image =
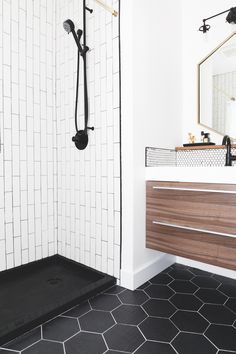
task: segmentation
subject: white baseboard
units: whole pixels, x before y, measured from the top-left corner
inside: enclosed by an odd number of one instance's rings
[[[236,271],[208,264],[192,260],[180,257],[176,257],[176,262],[182,264],[192,267],[194,267],[202,270],[220,275],[231,278],[236,279]]]
[[[121,269],[121,283],[120,281],[121,286],[122,286],[131,290],[135,289],[162,271],[171,265],[176,262],[176,257],[172,255],[166,254],[161,254],[153,261],[145,264],[134,272],[127,271]]]

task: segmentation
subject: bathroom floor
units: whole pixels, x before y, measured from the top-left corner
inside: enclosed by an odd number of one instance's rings
[[[174,264],[135,291],[130,291],[118,286],[113,287],[91,299],[73,308],[30,332],[3,346],[0,350],[0,354],[20,353],[27,354],[99,354],[107,353],[166,354],[236,354],[236,280],[230,279],[178,264]]]

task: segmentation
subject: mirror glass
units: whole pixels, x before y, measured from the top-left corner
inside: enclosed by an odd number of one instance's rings
[[[198,122],[202,125],[223,135],[228,135],[233,138],[236,138],[236,31],[222,43],[198,65]]]

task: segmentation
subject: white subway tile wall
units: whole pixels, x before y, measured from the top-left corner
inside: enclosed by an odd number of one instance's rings
[[[1,0],[0,5],[0,134],[1,138],[0,145],[1,149],[0,158],[0,271],[24,264],[57,253],[57,156],[56,133],[55,92],[55,0],[45,1],[41,0]]]
[[[76,150],[71,139],[75,132],[74,123],[74,105],[75,95],[77,50],[72,35],[67,35],[62,26],[63,21],[69,18],[75,23],[76,28],[82,28],[82,0],[56,0],[56,106],[57,128],[58,186],[58,253],[77,261],[119,278],[120,264],[120,168],[119,79],[119,33],[118,20],[102,8],[93,0],[87,0],[87,6],[94,10],[93,14],[87,13],[87,44],[90,48],[87,65],[89,101],[89,126],[94,126],[95,130],[89,133],[89,144],[85,151]],[[83,129],[83,74],[81,69],[80,76],[80,93],[78,114],[79,124],[79,129]],[[118,10],[119,5],[118,1],[110,0],[106,3]]]
[[[82,0],[1,0],[0,5],[0,198],[0,271],[7,269],[58,253],[119,278],[120,262],[120,147],[119,66],[119,41],[118,20],[91,0],[86,4],[95,10],[93,14],[87,14],[87,43],[90,48],[87,65],[90,115],[88,125],[95,126],[95,130],[89,134],[89,147],[84,151],[78,151],[70,139],[74,133],[74,103],[76,76],[76,47],[72,36],[68,36],[62,26],[63,21],[70,17],[78,25],[82,26]],[[79,127],[83,129],[83,73],[81,72],[79,111]],[[119,2],[109,0],[108,4],[118,9]]]

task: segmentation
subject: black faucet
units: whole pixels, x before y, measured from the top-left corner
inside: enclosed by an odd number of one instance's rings
[[[226,158],[225,166],[232,166],[232,161],[236,161],[236,155],[232,155],[231,152],[231,141],[229,136],[227,135],[226,134],[223,138],[222,143],[222,145],[225,145],[227,149]]]

